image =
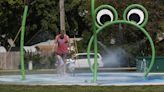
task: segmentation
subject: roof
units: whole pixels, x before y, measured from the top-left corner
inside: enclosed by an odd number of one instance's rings
[[[38,43],[38,44],[33,45],[33,46],[37,46],[46,45],[54,45],[54,40],[46,40],[48,41]]]
[[[36,46],[24,46],[25,53],[26,52],[36,52],[37,51],[35,47]]]

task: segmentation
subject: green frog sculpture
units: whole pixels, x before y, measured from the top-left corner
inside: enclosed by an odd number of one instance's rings
[[[89,42],[87,51],[88,53],[88,63],[90,66],[90,68],[93,73],[93,82],[96,82],[97,80],[97,65],[98,67],[97,60],[97,55],[98,51],[97,44],[97,34],[101,31],[105,30],[105,28],[107,28],[113,25],[120,24],[124,24],[135,27],[144,34],[147,38],[150,44],[152,52],[151,57],[151,61],[149,65],[146,67],[148,67],[144,73],[144,78],[147,78],[148,74],[150,71],[154,63],[155,59],[155,49],[153,41],[151,37],[148,32],[144,29],[144,26],[147,24],[148,20],[148,13],[146,9],[141,5],[137,4],[133,4],[127,7],[124,12],[123,14],[123,18],[122,20],[118,20],[118,14],[115,8],[110,5],[102,5],[98,7],[95,10],[95,0],[91,0],[91,6],[92,24],[93,34]],[[89,52],[90,54],[91,46],[93,44],[95,56],[94,57],[94,62],[93,66],[91,66],[90,57]],[[106,17],[108,18],[103,18]],[[104,20],[105,19],[107,20]]]

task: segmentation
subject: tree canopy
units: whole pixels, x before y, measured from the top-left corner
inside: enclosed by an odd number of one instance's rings
[[[27,0],[28,2],[29,9],[27,19],[26,28],[25,41],[25,45],[31,45],[39,42],[44,41],[48,39],[54,39],[54,36],[59,33],[60,28],[59,13],[59,1],[57,0]],[[1,0],[0,3],[0,20],[1,18],[0,27],[0,33],[1,35],[5,34],[7,39],[10,38],[14,39],[14,38],[18,31],[21,25],[21,20],[23,12],[24,4],[22,0]],[[81,6],[85,6],[85,1],[77,0],[67,0],[69,1],[65,1],[66,25],[66,32],[71,36],[72,36],[77,32],[73,32],[78,30],[82,31],[85,28],[82,26],[86,24],[83,21],[83,16],[79,14],[84,12],[84,8]],[[19,37],[16,42],[16,45],[19,45],[19,39],[20,41]]]
[[[44,41],[48,39],[54,39],[54,36],[59,33],[60,29],[59,0],[24,0],[28,1],[29,10],[28,13],[26,27],[25,41],[25,45],[32,45],[36,43]],[[65,11],[66,17],[65,15],[66,27],[66,33],[72,38],[75,34],[77,38],[78,37],[82,37],[83,41],[79,43],[79,49],[82,51],[86,51],[86,48],[89,40],[92,34],[91,22],[90,9],[90,0],[65,0]],[[164,32],[164,4],[163,0],[95,0],[96,2],[96,7],[97,7],[103,4],[109,4],[115,7],[118,12],[119,16],[119,19],[122,19],[122,15],[125,8],[129,5],[135,3],[141,4],[146,7],[149,13],[149,21],[146,27],[146,31],[147,29],[151,35],[151,37],[154,32],[160,33]],[[22,14],[23,14],[24,4],[23,0],[0,0],[0,37],[1,45],[5,46],[8,49],[9,45],[7,41],[10,37],[13,40],[21,26]],[[111,41],[111,36],[112,35],[107,35],[110,33],[105,32],[100,35],[99,39],[100,41],[104,41],[104,43],[109,43],[110,39]],[[125,38],[136,36],[135,40],[137,40],[142,34],[137,33],[133,32],[130,32]],[[20,37],[16,41],[16,46],[19,46]],[[116,30],[114,26],[109,30]],[[129,39],[128,39],[130,44],[133,40]],[[127,31],[131,31],[130,27]],[[110,36],[108,39],[105,38],[109,36]],[[116,34],[116,32],[115,32],[111,34]]]

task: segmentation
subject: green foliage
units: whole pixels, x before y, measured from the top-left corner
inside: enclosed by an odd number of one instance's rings
[[[8,49],[9,46],[6,41],[8,41],[3,39],[13,38],[14,38],[14,37],[18,31],[20,27],[20,19],[18,19],[22,16],[20,15],[22,8],[21,10],[22,6],[22,2],[21,2],[17,0],[1,0],[0,5],[1,9],[0,7],[0,21],[1,19],[0,24],[0,35],[4,34],[7,36],[3,37],[5,38],[0,40],[2,42],[3,40],[5,44],[2,44]],[[15,40],[18,41],[19,41],[19,39]]]
[[[25,55],[25,65],[27,69],[28,63],[30,61],[32,61],[33,65],[33,68],[36,69],[51,69],[55,68],[55,66],[56,58],[54,54],[50,53],[49,54],[39,53],[30,52],[26,52]]]
[[[164,19],[162,19],[159,23],[159,28],[161,32],[164,32]]]
[[[31,45],[36,41],[40,42],[50,38],[54,38],[54,36],[58,33],[60,29],[60,25],[59,4],[59,0],[28,0],[30,1],[28,14],[26,26],[25,45]],[[77,38],[78,37],[83,37],[83,41],[78,44],[80,44],[78,49],[86,52],[86,48],[88,44],[89,39],[91,36],[92,29],[91,26],[90,5],[90,0],[65,0],[66,30],[67,34],[72,38],[75,34]],[[103,4],[109,4],[116,8],[117,11],[119,15],[119,19],[122,19],[122,15],[125,9],[128,5],[136,3],[141,4],[146,7],[149,13],[149,21],[145,28],[152,36],[153,32],[161,33],[164,29],[163,21],[164,17],[164,4],[162,0],[95,0],[96,2],[96,7]],[[23,12],[24,5],[23,0],[0,0],[0,31],[0,35],[6,34],[5,38],[0,37],[0,41],[4,43],[3,45],[7,48],[10,46],[6,43],[8,43],[6,39],[10,38],[14,39],[15,36],[19,29],[21,25],[21,19]],[[104,32],[106,33],[102,33],[99,40],[106,44],[110,41],[111,37],[106,38],[111,33]],[[140,36],[139,34],[137,38],[127,39],[129,43],[133,42],[133,39],[137,40]],[[134,36],[132,31],[130,30],[132,29],[126,29],[131,31],[127,38],[131,36]],[[18,38],[16,41],[16,45],[19,46],[20,39]],[[111,28],[110,32],[117,29]],[[49,32],[48,37],[45,33],[44,35],[45,32]],[[116,35],[117,32],[112,33]],[[90,34],[86,34],[86,30],[88,33]]]
[[[41,63],[41,61],[44,57],[37,53],[30,52],[26,52],[25,55],[25,66],[27,67],[28,66],[28,62],[31,61],[32,61],[34,69],[38,69],[40,67]]]
[[[164,39],[163,41],[156,44],[156,48],[157,52],[156,54],[159,56],[164,56]]]
[[[55,67],[56,59],[55,55],[52,54],[52,55],[47,58],[47,62],[49,62],[49,63],[48,67],[54,69],[52,68],[57,68]]]
[[[8,0],[8,3],[12,5],[17,4],[15,3],[21,4],[24,2],[21,0]]]
[[[83,39],[81,41],[77,42],[78,53],[79,52],[87,52],[88,43],[90,39],[91,32],[88,32],[88,30],[85,30],[83,33],[82,37]]]
[[[154,32],[158,32],[156,33],[160,34],[162,30],[163,31],[164,11],[163,13],[164,6],[163,8],[164,4],[163,1],[159,0],[95,0],[96,2],[96,7],[101,6],[99,5],[107,4],[111,5],[117,10],[119,17],[120,21],[121,19],[122,21],[123,13],[126,7],[132,4],[140,4],[144,6],[148,10],[149,14],[149,19],[148,23],[145,28],[152,37],[153,37],[153,36]],[[139,47],[141,46],[137,46],[140,41],[142,41],[144,37],[144,36],[141,32],[137,32],[138,30],[132,27],[128,27],[126,24],[122,32],[123,36],[123,38],[120,36],[122,36],[118,31],[119,26],[114,27],[114,26],[109,28],[106,32],[105,29],[103,32],[99,33],[98,38],[99,38],[98,40],[102,42],[102,43],[108,47],[110,47],[111,46],[110,41],[112,37],[116,39],[116,46],[125,47],[125,49],[133,54],[142,53],[140,52],[141,48],[143,51],[143,48]],[[161,53],[164,51],[161,51],[157,49],[157,53]],[[162,44],[160,43],[155,46],[157,47]],[[146,52],[149,54],[151,54],[151,51]],[[147,48],[145,45],[142,47],[146,47],[144,49],[148,49]],[[155,39],[153,38],[153,39],[155,43]],[[119,42],[120,42],[122,43],[120,44]],[[161,54],[156,54],[159,55]],[[118,40],[122,40],[120,41]],[[147,44],[146,42],[145,44]],[[111,35],[112,34],[114,35]],[[132,44],[134,45],[131,45]]]
[[[41,32],[48,31],[52,33],[48,35],[50,36],[51,39],[52,38],[58,33],[59,33],[60,28],[60,24],[59,5],[59,0],[29,0],[29,9],[27,18],[26,29],[25,41],[25,45],[31,45],[32,42],[33,44],[33,40],[44,41],[42,38],[38,38],[35,34],[38,34],[39,36],[38,32]],[[23,12],[24,5],[23,0],[1,0],[0,3],[0,20],[1,18],[0,25],[0,34],[7,34],[7,37],[5,38],[10,38],[10,36],[13,40],[15,36],[19,29],[21,25],[21,19]],[[75,0],[67,0],[69,1],[65,1],[66,19],[66,30],[69,35],[72,36],[74,35],[74,31],[73,33],[72,30],[81,31],[83,31],[84,28],[82,27],[85,25],[82,20],[82,18],[78,15],[79,9],[79,7],[83,6],[83,3],[87,1]],[[19,39],[20,41],[19,37],[16,41],[16,45],[18,46],[19,44]],[[47,38],[44,38],[44,39],[50,39],[49,38],[47,35]],[[9,46],[4,46],[7,47]]]

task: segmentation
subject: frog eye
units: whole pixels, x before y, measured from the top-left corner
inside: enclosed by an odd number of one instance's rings
[[[148,20],[148,14],[146,9],[142,6],[137,4],[134,4],[126,8],[125,12],[124,13],[124,17],[123,15],[124,19],[125,20],[130,21],[135,23],[143,27],[144,26],[145,26]]]
[[[105,23],[114,21],[115,20],[118,18],[116,10],[111,6],[107,5],[103,5],[99,7],[96,9],[96,23],[97,27],[100,27],[104,25]]]
[[[102,25],[106,23],[107,22],[112,22],[114,20],[114,16],[112,12],[110,10],[106,9],[104,9],[100,10],[97,14],[96,19],[99,25]]]
[[[129,21],[133,21],[137,23],[139,25],[143,23],[144,21],[144,16],[145,16],[142,10],[138,9],[132,9],[128,12],[127,17],[128,22]]]

